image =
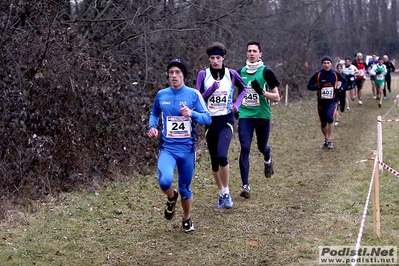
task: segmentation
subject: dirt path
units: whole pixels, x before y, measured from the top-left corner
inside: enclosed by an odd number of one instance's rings
[[[233,209],[216,209],[218,192],[211,173],[208,155],[202,139],[198,146],[199,159],[193,184],[194,198],[192,216],[196,229],[196,234],[186,235],[181,230],[181,208],[178,203],[176,217],[171,221],[164,220],[163,213],[165,197],[159,189],[155,172],[151,177],[138,177],[129,182],[111,184],[92,193],[86,191],[62,194],[58,201],[39,202],[34,210],[3,222],[0,227],[0,264],[27,265],[31,264],[50,265],[54,263],[68,265],[277,265],[318,265],[318,247],[325,245],[355,245],[369,185],[372,168],[370,163],[356,164],[356,160],[367,159],[376,146],[376,117],[382,115],[392,106],[394,93],[380,110],[372,98],[368,82],[365,88],[362,107],[351,101],[351,112],[342,114],[339,126],[334,129],[334,150],[325,150],[321,148],[324,141],[319,127],[315,100],[292,103],[288,106],[278,105],[273,107],[274,116],[270,140],[276,173],[268,180],[263,175],[263,159],[258,152],[254,141],[250,158],[251,162],[250,178],[251,200],[239,197],[241,186],[238,164],[239,145],[236,133],[232,144],[229,156],[231,175],[230,189],[234,203]],[[363,238],[364,243],[370,245],[397,245],[399,230],[397,219],[399,215],[399,200],[391,195],[397,195],[398,180],[382,176],[381,187],[383,238],[374,239],[371,208],[368,215]],[[384,143],[393,147],[386,155],[387,159],[399,166],[399,150],[396,145],[399,129],[386,127],[388,135]],[[396,106],[397,118],[399,113]]]
[[[261,265],[292,265],[297,264],[316,265],[318,246],[325,245],[354,245],[368,187],[368,180],[371,174],[371,164],[357,166],[356,161],[370,157],[371,153],[376,147],[376,115],[383,115],[393,102],[388,100],[380,110],[371,94],[369,84],[366,84],[362,107],[355,101],[351,102],[351,112],[341,114],[339,126],[335,128],[333,140],[335,149],[324,151],[321,147],[324,142],[316,113],[316,101],[294,103],[287,107],[280,105],[273,107],[274,116],[271,140],[275,162],[275,175],[268,181],[262,175],[262,159],[253,145],[250,182],[253,194],[250,201],[241,199],[238,195],[240,183],[237,164],[232,164],[232,182],[236,191],[234,214],[242,214],[241,222],[230,225],[245,234],[241,241],[258,243],[259,254],[253,263]],[[238,148],[232,148],[232,155],[238,156]],[[237,242],[238,235],[234,235]]]
[[[372,170],[372,164],[356,165],[356,161],[370,157],[372,150],[376,149],[376,121],[377,115],[383,115],[391,105],[394,99],[385,102],[383,108],[379,109],[371,94],[367,83],[362,106],[358,105],[357,101],[351,102],[351,111],[341,115],[339,127],[335,127],[333,140],[334,144],[334,150],[325,150],[321,149],[324,140],[321,133],[316,115],[316,101],[294,103],[289,107],[279,106],[274,108],[275,114],[273,133],[271,138],[276,162],[276,175],[267,183],[270,188],[267,192],[268,196],[258,196],[270,205],[256,215],[262,216],[264,211],[273,219],[265,219],[265,227],[270,229],[266,238],[267,254],[266,265],[290,265],[295,264],[316,265],[318,245],[355,245],[359,223],[368,187],[367,182]],[[263,180],[259,180],[260,187]],[[366,182],[361,184],[360,179]]]

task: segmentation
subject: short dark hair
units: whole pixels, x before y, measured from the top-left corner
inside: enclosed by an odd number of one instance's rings
[[[206,52],[208,56],[213,52],[217,50],[218,50],[223,54],[222,56],[226,55],[227,51],[225,46],[222,43],[218,42],[214,42],[212,43],[207,47]]]
[[[254,45],[258,46],[259,50],[259,52],[263,51],[261,50],[261,46],[259,42],[255,41],[249,41],[247,44],[247,49],[249,45]]]
[[[349,56],[344,59],[347,60],[351,61],[351,56],[350,58]]]

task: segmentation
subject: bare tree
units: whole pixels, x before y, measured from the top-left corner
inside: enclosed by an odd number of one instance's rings
[[[264,61],[275,71],[283,86],[289,85],[293,93],[302,97],[307,79],[318,65],[321,55],[344,56],[360,51],[367,53],[388,53],[392,59],[398,55],[397,1],[323,0],[152,0],[138,1],[100,0],[26,1],[8,0],[0,2],[0,182],[2,190],[8,193],[19,194],[24,193],[33,197],[44,196],[58,189],[68,189],[72,184],[121,176],[145,175],[155,168],[157,143],[145,138],[148,116],[153,97],[160,88],[167,86],[166,63],[176,55],[186,57],[190,64],[190,74],[186,82],[189,86],[194,84],[197,71],[207,65],[205,48],[211,41],[221,41],[228,49],[227,59],[230,67],[240,68],[244,63],[246,43],[250,40],[261,41]]]

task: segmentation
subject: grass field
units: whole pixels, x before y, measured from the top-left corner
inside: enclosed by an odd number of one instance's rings
[[[231,182],[230,188],[234,202],[234,209],[216,209],[217,189],[211,174],[209,159],[202,135],[198,147],[198,163],[193,183],[194,199],[192,216],[197,232],[188,236],[181,231],[181,205],[177,205],[177,215],[171,222],[163,219],[164,196],[158,188],[155,169],[153,175],[147,177],[139,176],[131,177],[129,181],[98,186],[94,189],[64,194],[28,205],[24,210],[10,210],[6,215],[6,219],[0,222],[0,265],[318,265],[318,245],[355,245],[358,234],[373,168],[373,161],[356,164],[357,160],[368,159],[376,148],[376,117],[385,114],[392,108],[385,119],[399,119],[399,107],[393,103],[399,88],[395,87],[380,109],[373,99],[368,80],[362,106],[351,101],[351,112],[341,114],[339,126],[334,129],[334,150],[322,150],[323,139],[316,112],[316,100],[292,102],[286,107],[283,102],[273,106],[273,119],[270,140],[276,173],[269,179],[264,178],[262,158],[253,142],[250,177],[251,199],[239,198],[241,183],[238,167],[239,144],[236,134],[230,149]],[[399,233],[399,178],[384,170],[380,176],[381,238],[375,238],[373,231],[372,200],[369,205],[361,246],[384,245],[398,245]],[[384,163],[399,171],[399,123],[383,123]]]

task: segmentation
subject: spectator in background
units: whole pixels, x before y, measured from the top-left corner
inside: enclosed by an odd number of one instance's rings
[[[338,60],[337,66],[338,64],[342,66],[343,66],[345,62],[345,60],[341,57],[339,57]]]
[[[196,127],[196,123],[207,125],[211,124],[211,117],[204,101],[202,97],[198,91],[186,86],[184,82],[188,72],[188,67],[187,62],[182,58],[178,57],[169,62],[167,70],[171,86],[158,91],[150,114],[148,135],[151,139],[158,137],[158,126],[160,118],[162,122],[162,128],[159,157],[158,160],[158,182],[161,189],[167,196],[167,201],[164,212],[165,219],[170,220],[174,217],[177,200],[180,192],[183,214],[182,227],[185,233],[191,233],[195,232],[194,226],[191,217],[191,207],[193,199],[193,194],[191,190],[191,184],[194,173],[195,163],[195,154],[197,138]],[[178,191],[173,188],[174,171],[177,166],[178,176]]]
[[[249,173],[250,166],[249,157],[254,130],[256,133],[258,150],[262,153],[264,162],[264,171],[265,177],[269,178],[274,172],[270,146],[268,142],[270,130],[271,112],[271,101],[278,102],[280,98],[278,87],[280,84],[274,73],[269,67],[265,66],[261,58],[262,52],[260,43],[255,41],[247,42],[246,54],[247,58],[246,65],[236,72],[239,73],[247,87],[247,91],[239,111],[238,131],[240,144],[241,148],[239,162],[241,176],[243,187],[240,196],[246,198],[250,198]]]
[[[391,92],[391,73],[394,73],[395,71],[395,67],[393,63],[389,61],[389,59],[387,55],[385,55],[383,56],[384,64],[386,67],[387,72],[385,76],[385,83],[383,91],[384,96],[384,100],[386,100],[386,90],[387,88],[390,94]]]
[[[355,84],[355,93],[353,94],[357,95],[358,99],[358,104],[361,105],[362,105],[362,90],[366,77],[367,66],[363,59],[363,55],[361,53],[357,53],[356,58],[354,65],[358,70],[358,75],[356,75]],[[353,101],[356,98],[352,98]]]
[[[370,74],[375,76],[375,80],[374,80],[377,91],[377,95],[376,99],[379,107],[381,107],[382,103],[382,98],[385,81],[385,77],[387,73],[387,69],[385,64],[383,58],[380,57],[378,60],[378,64],[374,65],[372,69],[370,70]]]
[[[308,83],[307,88],[312,91],[317,91],[317,101],[318,113],[321,125],[321,130],[325,138],[323,148],[333,149],[332,137],[333,133],[334,123],[334,114],[337,110],[338,95],[338,82],[341,81],[341,88],[345,88],[347,82],[345,77],[340,73],[336,71],[331,68],[332,62],[331,58],[328,56],[324,56],[321,61],[322,69],[316,72],[311,78]]]
[[[379,64],[378,63],[377,55],[374,52],[372,55],[372,59],[368,62],[367,69],[367,74],[369,74],[369,71],[372,69],[373,65]],[[371,75],[370,73],[370,79],[372,88],[373,98],[376,99],[376,89],[374,79],[375,79],[375,75]]]
[[[235,122],[234,114],[239,112],[238,111],[246,92],[246,87],[240,76],[235,70],[225,67],[224,62],[227,51],[224,45],[219,42],[214,42],[207,47],[206,52],[210,66],[204,70],[199,71],[197,76],[196,89],[199,90],[208,106],[212,119],[212,123],[206,127],[205,133],[211,161],[212,173],[219,190],[219,194],[217,208],[233,208],[233,203],[229,189],[229,181],[230,177],[229,172],[228,151],[233,135],[234,122]],[[235,87],[238,87],[238,95],[233,103]]]

